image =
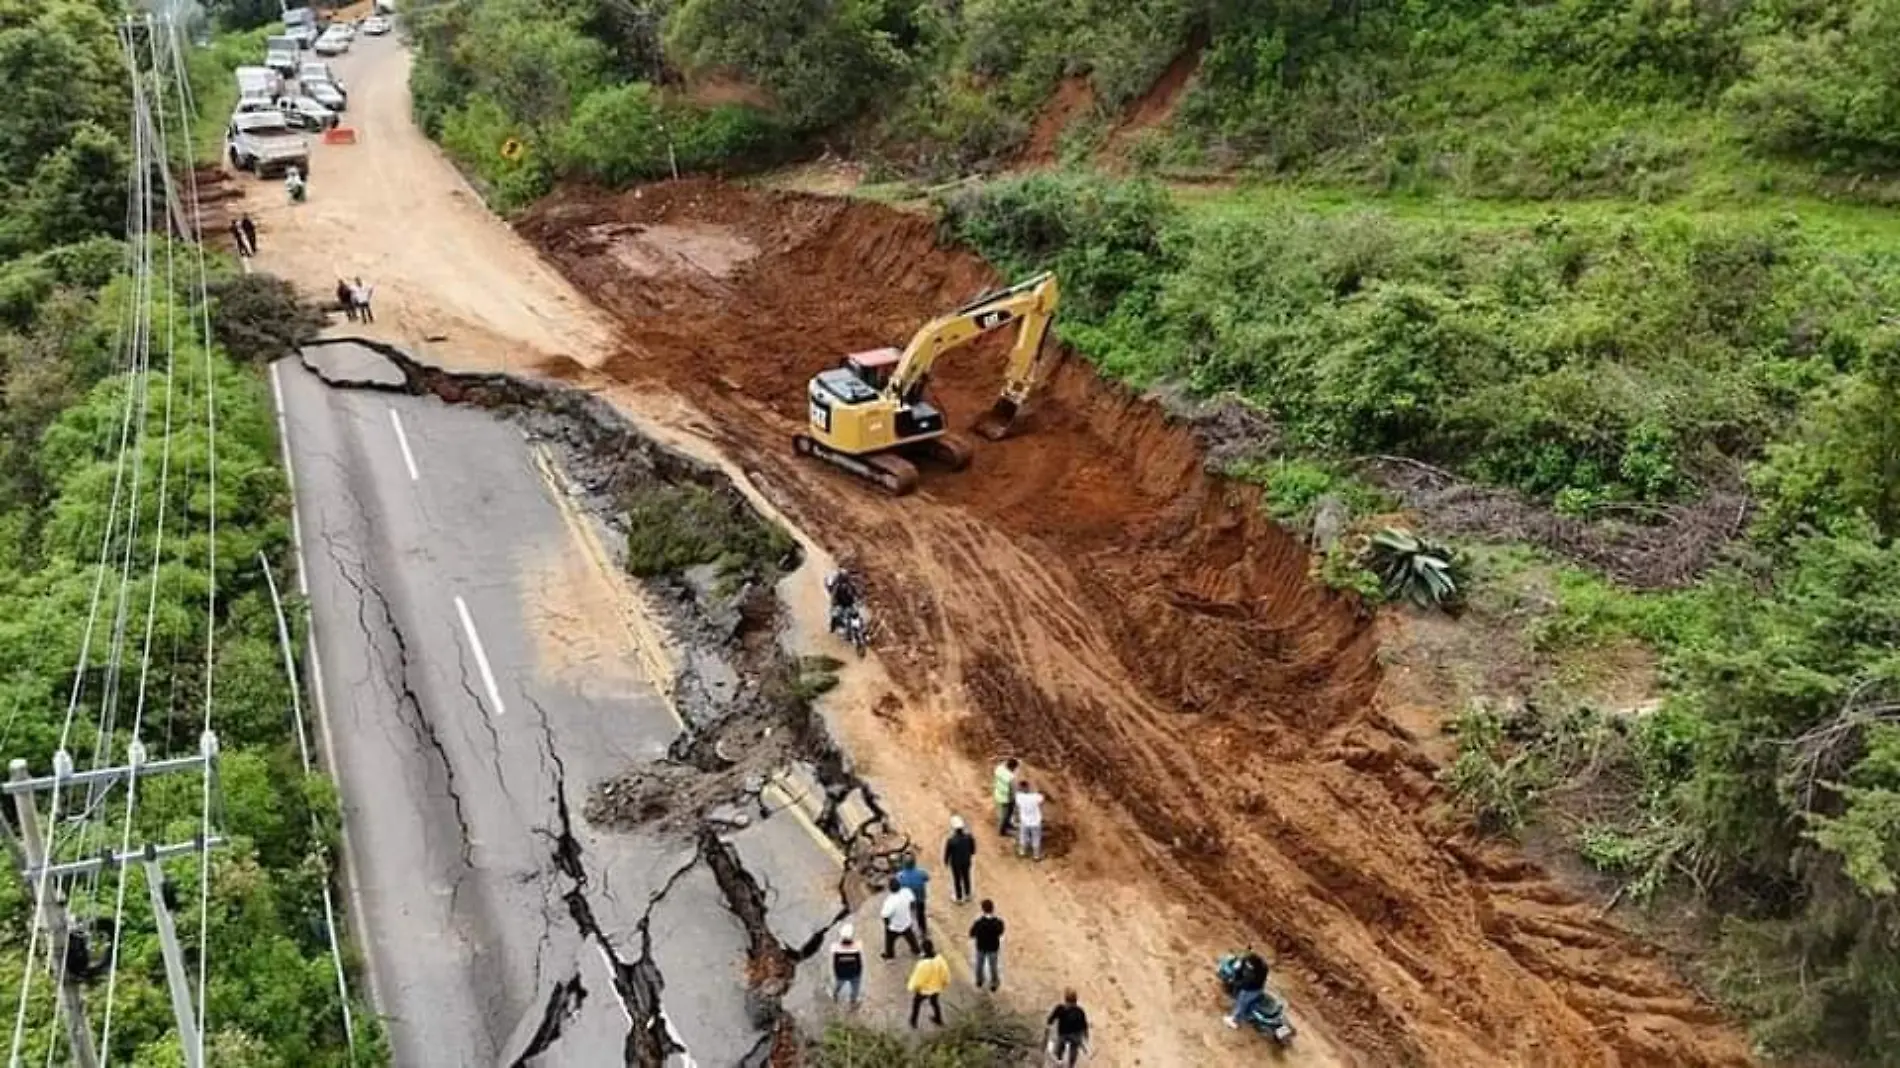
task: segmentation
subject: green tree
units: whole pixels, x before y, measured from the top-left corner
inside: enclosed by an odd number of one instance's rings
[[[39,163],[29,181],[30,193],[20,209],[33,244],[40,247],[63,245],[106,233],[117,234],[124,228],[127,211],[126,182],[129,154],[123,141],[89,120],[74,127],[66,143]]]
[[[689,72],[733,75],[768,90],[793,124],[807,129],[827,126],[854,116],[891,83],[905,67],[906,58],[885,24],[887,14],[899,9],[899,0],[683,0],[668,18],[664,39],[670,56]]]
[[[0,108],[0,183],[22,179],[43,161],[61,149],[83,123],[122,125],[129,106],[129,92],[111,18],[119,12],[116,6],[69,0],[41,4],[22,0],[0,0],[0,83],[9,86],[6,108]]]

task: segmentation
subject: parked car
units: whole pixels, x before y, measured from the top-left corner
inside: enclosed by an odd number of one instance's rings
[[[288,126],[295,129],[317,132],[325,131],[339,124],[340,118],[334,110],[328,108],[306,95],[280,96],[249,95],[241,98],[234,110],[234,115],[270,111],[280,112]]]
[[[356,35],[357,29],[355,22],[351,21],[336,21],[328,24],[324,29],[324,33],[337,35],[347,40],[353,41]]]
[[[303,61],[295,74],[300,81],[306,80],[327,82],[347,96],[347,87],[337,76],[329,63],[322,61]]]
[[[340,55],[348,51],[351,43],[349,39],[340,35],[327,31],[317,38],[313,50],[316,55],[323,56],[335,56]]]
[[[227,131],[227,157],[233,167],[263,176],[282,173],[293,165],[307,175],[309,168],[309,141],[293,130],[282,112],[275,110],[259,110],[233,115]]]
[[[296,76],[298,69],[299,57],[297,51],[273,50],[267,53],[265,60],[265,66],[279,75],[280,79]]]
[[[374,15],[365,19],[361,28],[364,34],[372,36],[380,36],[388,33],[392,27],[389,19],[381,15]]]
[[[339,112],[347,110],[347,97],[339,88],[329,81],[301,77],[298,84],[302,94],[311,98],[319,104],[333,111]]]
[[[326,106],[310,96],[301,94],[284,98],[283,102],[285,115],[295,124],[301,122],[306,128],[320,132],[337,126],[341,120],[337,111]]]
[[[313,25],[300,25],[286,30],[286,35],[294,39],[300,49],[310,49],[319,36],[319,30]]]

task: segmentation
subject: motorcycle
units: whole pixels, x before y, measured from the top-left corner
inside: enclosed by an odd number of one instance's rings
[[[855,604],[839,613],[834,613],[831,623],[832,632],[838,635],[851,644],[860,659],[866,655],[868,648],[868,620],[862,605]]]
[[[1290,1045],[1296,1033],[1287,1016],[1285,1002],[1268,990],[1252,1007],[1245,1022],[1281,1046]],[[1230,953],[1220,958],[1216,967],[1216,975],[1231,1002],[1235,992],[1243,953]]]

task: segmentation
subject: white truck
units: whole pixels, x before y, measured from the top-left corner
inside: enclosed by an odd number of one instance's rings
[[[309,141],[292,129],[283,113],[274,109],[234,113],[227,131],[227,157],[234,168],[251,171],[261,177],[282,173],[293,166],[307,176],[309,171]]]
[[[284,86],[284,76],[277,71],[265,66],[243,66],[235,69],[235,75],[241,97],[261,96],[274,98],[282,93]]]
[[[285,35],[273,35],[267,39],[266,45],[267,49],[265,65],[286,78],[293,77],[296,73],[297,66],[301,59],[300,47],[296,38]]]

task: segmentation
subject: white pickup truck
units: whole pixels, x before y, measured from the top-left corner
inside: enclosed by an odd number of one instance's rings
[[[309,170],[309,141],[290,127],[283,113],[274,109],[233,114],[227,133],[227,156],[233,168],[252,171],[261,177],[281,173],[294,166],[307,176]]]

